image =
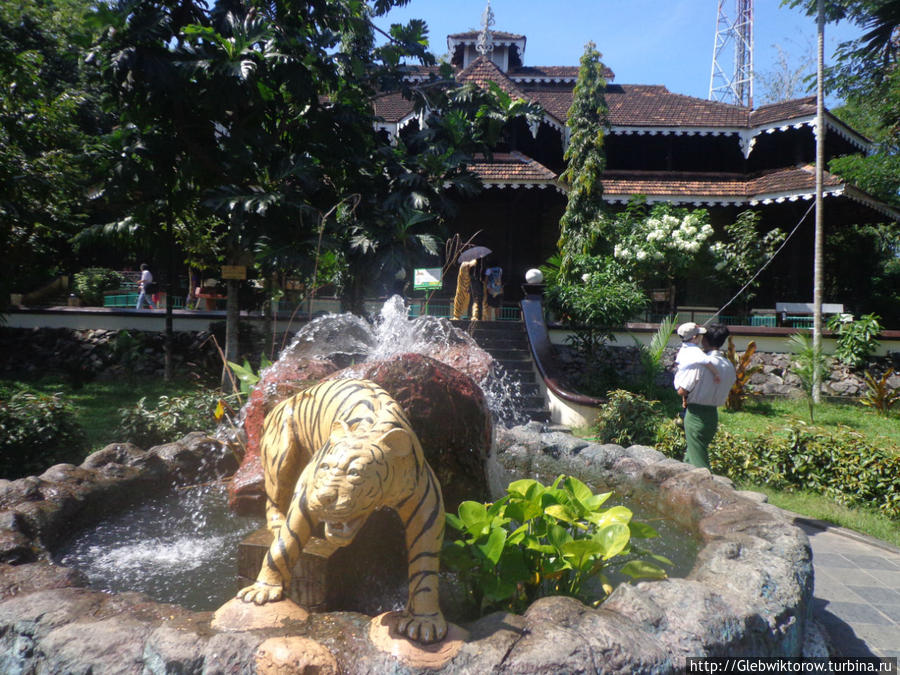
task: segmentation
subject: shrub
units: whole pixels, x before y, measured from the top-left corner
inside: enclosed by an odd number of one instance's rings
[[[467,591],[469,600],[480,615],[496,608],[521,612],[537,598],[552,595],[568,595],[596,605],[613,589],[604,573],[614,568],[632,578],[665,578],[665,571],[649,559],[671,566],[669,559],[645,551],[633,544],[632,539],[658,536],[653,528],[631,520],[633,512],[622,506],[600,509],[611,493],[595,494],[583,483],[572,477],[559,476],[549,488],[532,479],[517,480],[508,486],[506,496],[494,503],[462,502],[457,515],[447,514],[447,523],[451,531],[461,533],[459,538],[445,541],[442,559],[445,566],[458,574]],[[596,577],[600,583],[591,585],[586,582]]]
[[[124,281],[123,276],[114,270],[103,268],[87,268],[74,275],[74,291],[81,299],[83,304],[93,306],[104,306],[104,291],[120,289]]]
[[[144,448],[173,441],[192,431],[212,432],[217,426],[216,411],[223,398],[220,392],[206,390],[179,397],[160,396],[155,407],[149,407],[146,402],[146,397],[139,400],[135,407],[122,410],[120,423],[116,431],[117,436]]]
[[[890,518],[900,518],[900,455],[871,445],[863,435],[845,428],[829,431],[796,421],[777,435],[736,436],[719,429],[710,446],[710,461],[713,473],[725,475],[740,484],[764,484],[780,490],[803,489],[825,495],[847,506],[875,507]],[[679,452],[683,453],[683,435],[674,424],[668,422],[660,426],[656,448],[668,456],[677,458]]]
[[[649,401],[641,395],[624,390],[615,390],[608,393],[608,402],[601,407],[596,424],[596,430],[599,440],[604,443],[614,443],[626,447],[636,444],[652,444],[656,436],[656,431],[662,417],[658,401]]]
[[[827,323],[827,327],[838,335],[834,357],[851,368],[860,368],[864,366],[878,347],[877,335],[882,331],[878,316],[873,314],[862,315],[857,321],[843,321],[841,315],[834,315]]]
[[[60,394],[47,395],[19,389],[0,391],[0,477],[13,479],[42,472],[51,465],[64,461],[78,463],[87,449],[85,434],[78,422],[70,405]]]

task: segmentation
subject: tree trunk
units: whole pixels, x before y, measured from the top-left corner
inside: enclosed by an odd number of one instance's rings
[[[173,356],[173,301],[176,282],[174,228],[172,215],[167,213],[166,236],[168,253],[167,260],[168,276],[166,287],[165,331],[164,344],[164,378],[165,382],[172,382],[174,373]]]
[[[238,297],[239,281],[235,279],[227,279],[226,315],[225,354],[226,361],[238,363],[239,351],[239,302]],[[222,381],[222,389],[228,391],[235,391],[235,383],[232,378],[228,378],[228,366],[226,362],[223,366]]]

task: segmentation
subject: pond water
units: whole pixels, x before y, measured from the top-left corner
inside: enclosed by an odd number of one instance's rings
[[[113,592],[140,591],[160,602],[174,603],[196,611],[214,610],[233,597],[237,589],[237,551],[239,542],[248,534],[263,525],[263,520],[236,516],[228,508],[225,487],[220,483],[182,489],[155,497],[109,517],[94,527],[78,533],[54,553],[54,562],[86,573],[91,588]]]
[[[112,592],[140,591],[160,602],[177,604],[195,611],[215,610],[234,596],[237,590],[237,552],[239,541],[264,524],[260,519],[235,516],[228,508],[224,485],[217,484],[178,490],[143,502],[75,535],[54,553],[54,562],[86,573],[91,588]],[[678,524],[614,494],[605,506],[622,504],[632,509],[636,519],[651,525],[660,533],[658,538],[636,541],[640,546],[667,557],[675,564],[666,570],[671,577],[684,577],[691,571],[698,548],[698,540]],[[376,613],[401,606],[405,600],[405,585],[402,574],[401,582],[378,590],[377,579],[371,579],[364,585],[372,591],[366,603],[357,601],[342,609]],[[623,581],[616,575],[610,575],[613,583]]]

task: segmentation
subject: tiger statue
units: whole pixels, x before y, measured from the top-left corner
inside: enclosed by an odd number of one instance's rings
[[[336,548],[350,543],[373,510],[384,507],[395,509],[404,525],[408,562],[408,600],[396,628],[415,642],[430,643],[444,639],[448,627],[438,605],[438,572],[445,517],[440,485],[424,457],[422,447],[402,408],[385,390],[369,380],[345,379],[322,382],[279,403],[265,418],[260,447],[265,482],[267,526],[275,535],[254,584],[238,591],[237,598],[260,605],[282,599],[301,551],[322,522],[326,542]]]

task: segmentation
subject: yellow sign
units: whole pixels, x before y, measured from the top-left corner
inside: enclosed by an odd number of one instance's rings
[[[244,280],[247,278],[246,271],[246,266],[222,266],[221,271],[221,277],[224,279],[233,279]]]

